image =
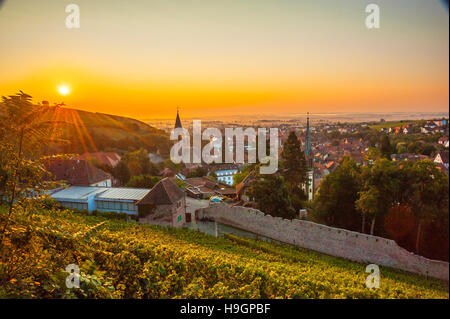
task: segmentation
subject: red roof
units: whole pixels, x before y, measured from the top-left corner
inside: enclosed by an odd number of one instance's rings
[[[115,167],[119,162],[121,158],[117,153],[113,152],[96,152],[92,153],[85,153],[81,155],[77,156],[72,159],[77,160],[93,160],[98,162],[98,163],[106,165],[111,167]]]
[[[75,186],[89,186],[92,184],[100,182],[112,178],[109,174],[98,168],[89,162],[84,160],[64,159],[58,159],[54,160],[51,160],[44,164],[47,171],[52,174],[48,178],[49,180],[58,181],[65,181],[69,184]]]
[[[180,200],[185,194],[173,181],[168,178],[164,178],[156,184],[148,194],[137,203],[140,204],[166,205],[174,204]]]

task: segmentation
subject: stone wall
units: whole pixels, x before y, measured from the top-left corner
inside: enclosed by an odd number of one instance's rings
[[[449,262],[432,260],[414,254],[397,245],[395,241],[384,238],[327,226],[302,220],[288,220],[267,215],[255,209],[236,206],[231,207],[226,204],[216,204],[206,208],[199,209],[196,213],[198,219],[206,218],[283,242],[295,245],[330,255],[364,263],[372,263],[382,266],[387,266],[449,281]]]

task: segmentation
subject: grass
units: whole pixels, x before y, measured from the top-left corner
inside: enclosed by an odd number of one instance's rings
[[[187,229],[167,228],[113,220],[97,216],[87,216],[67,210],[49,210],[39,209],[31,217],[26,211],[17,213],[6,236],[5,245],[0,262],[0,297],[39,298],[269,298],[449,298],[447,282],[392,269],[381,267],[380,289],[367,289],[365,285],[366,276],[365,265],[325,255],[288,245],[264,242],[228,235],[218,238]],[[81,288],[69,290],[65,286],[65,267],[69,264],[78,264],[81,270]],[[5,210],[0,208],[1,216],[5,216]]]
[[[426,123],[428,121],[422,120],[405,120],[403,121],[387,122],[371,125],[370,124],[370,128],[377,130],[380,130],[381,128],[385,128],[387,129],[391,127],[400,127],[411,124],[418,125],[422,125]]]

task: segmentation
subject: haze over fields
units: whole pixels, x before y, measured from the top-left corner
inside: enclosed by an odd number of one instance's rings
[[[160,0],[142,1],[78,0],[81,25],[79,29],[66,29],[66,3],[55,0],[41,0],[38,6],[31,6],[28,0],[4,1],[0,11],[0,40],[5,44],[0,51],[0,95],[10,95],[21,89],[38,100],[63,101],[70,107],[143,119],[172,118],[177,106],[181,106],[185,117],[245,114],[285,114],[315,112],[443,112],[448,110],[449,90],[449,49],[448,10],[439,0],[379,0],[381,29],[368,29],[365,24],[367,1],[302,0],[248,0],[172,1]]]

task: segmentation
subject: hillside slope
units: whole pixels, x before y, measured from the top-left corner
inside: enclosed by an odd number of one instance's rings
[[[124,151],[144,147],[151,151],[159,150],[164,153],[169,153],[169,139],[166,133],[147,124],[134,119],[102,113],[96,113],[61,107],[49,107],[46,111],[42,113],[42,121],[48,121],[52,123],[53,133],[56,137],[66,141],[63,143],[59,143],[49,146],[47,152],[82,153],[96,151]]]
[[[0,261],[0,297],[65,298],[69,297],[108,298],[310,298],[448,298],[448,283],[382,267],[380,288],[370,290],[365,287],[365,265],[327,256],[286,245],[278,245],[230,236],[218,238],[185,229],[170,229],[113,220],[97,216],[85,216],[79,213],[54,209],[37,211],[32,218],[25,214],[17,214],[6,237],[6,257]],[[65,288],[65,279],[68,275],[64,270],[68,264],[77,264],[81,270],[81,289],[70,290]],[[5,216],[5,209],[0,209],[0,216]]]

